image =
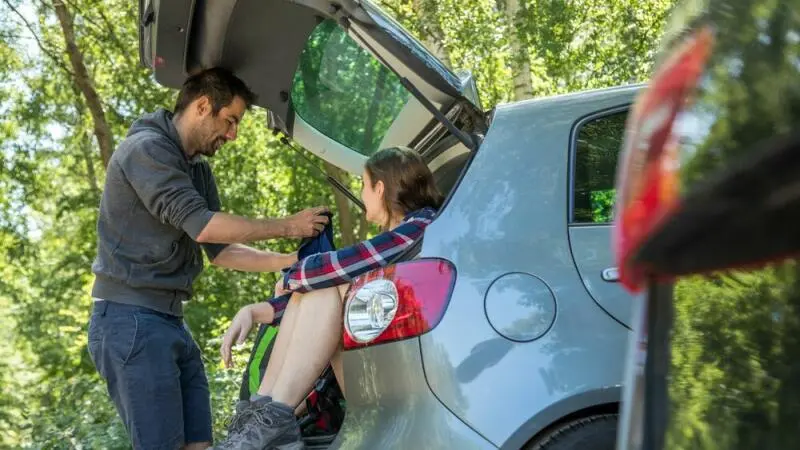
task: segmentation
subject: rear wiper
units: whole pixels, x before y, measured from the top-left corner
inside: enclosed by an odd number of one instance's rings
[[[303,158],[308,164],[316,169],[324,178],[332,186],[343,194],[360,209],[365,212],[365,205],[345,186],[338,180],[327,173],[302,151],[293,145],[287,136],[283,135],[279,130],[275,129],[272,133],[276,135],[281,134],[279,138],[280,142],[287,146]]]
[[[381,63],[395,74],[406,89],[453,135],[457,137],[466,147],[472,151],[477,150],[478,144],[473,137],[464,132],[458,128],[437,108],[406,78],[404,77],[380,55],[368,41],[357,30],[350,26],[350,21],[349,17],[343,17],[340,22],[343,28],[351,32],[379,59]]]

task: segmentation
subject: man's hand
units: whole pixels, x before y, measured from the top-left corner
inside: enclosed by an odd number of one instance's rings
[[[306,209],[294,215],[288,217],[284,219],[287,226],[286,237],[295,238],[300,238],[316,236],[321,232],[329,221],[328,217],[321,214],[329,210],[325,207],[315,207]]]

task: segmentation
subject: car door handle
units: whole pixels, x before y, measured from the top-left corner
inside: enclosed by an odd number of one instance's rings
[[[617,267],[611,267],[603,270],[601,276],[604,281],[611,282],[619,282],[619,272]]]

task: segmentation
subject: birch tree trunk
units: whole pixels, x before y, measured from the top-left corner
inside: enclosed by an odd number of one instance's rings
[[[521,0],[506,0],[505,10],[505,14],[509,28],[509,32],[511,52],[511,65],[513,77],[513,97],[515,101],[530,99],[534,97],[533,93],[529,52],[523,38],[524,36],[520,26],[519,14],[522,8]]]

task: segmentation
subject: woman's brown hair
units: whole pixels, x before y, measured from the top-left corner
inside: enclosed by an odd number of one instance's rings
[[[436,186],[432,173],[418,153],[405,147],[393,147],[381,150],[372,155],[365,164],[365,168],[371,180],[373,188],[378,181],[382,181],[384,185],[384,204],[389,215],[383,227],[387,229],[389,225],[398,215],[402,217],[411,212],[427,207],[438,209],[441,205],[444,198]]]

